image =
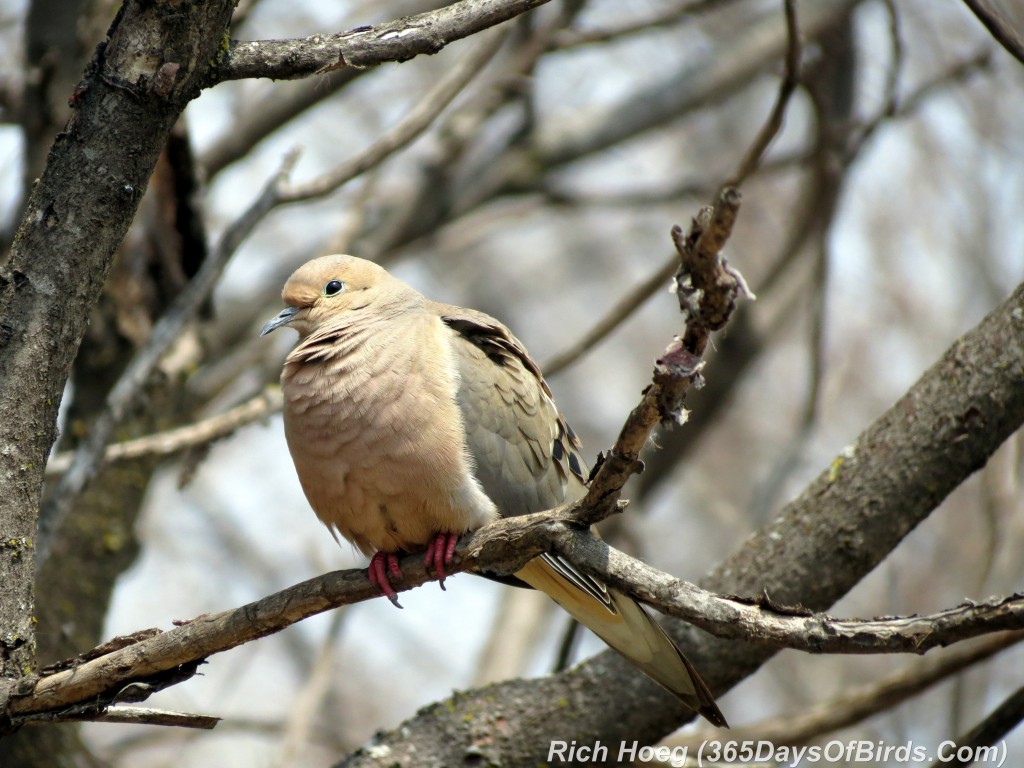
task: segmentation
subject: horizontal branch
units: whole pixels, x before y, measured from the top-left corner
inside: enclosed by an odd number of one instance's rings
[[[365,68],[388,62],[403,62],[422,54],[435,54],[451,43],[501,23],[543,4],[549,0],[462,0],[440,9],[369,26],[358,27],[345,33],[286,40],[232,41],[214,72],[208,87],[220,82],[248,78],[294,79],[348,67]]]
[[[634,596],[664,613],[683,620],[721,638],[741,640],[754,645],[798,650],[810,653],[852,654],[911,653],[922,654],[931,649],[997,631],[1024,629],[1024,593],[992,598],[982,602],[966,601],[961,605],[923,616],[884,616],[871,619],[842,619],[796,607],[779,606],[766,594],[756,597],[720,596],[663,572],[612,548],[583,530],[565,527],[554,541],[555,548],[581,569]]]
[[[575,523],[580,502],[550,511],[500,520],[462,538],[452,572],[470,569],[498,575],[512,574],[535,555],[555,548],[579,566],[663,611],[688,621],[716,635],[765,646],[791,648],[816,653],[922,653],[931,648],[997,630],[1024,628],[1024,594],[962,605],[930,616],[848,620],[777,606],[765,598],[751,599],[718,596],[650,567],[611,548]],[[59,671],[18,681],[5,699],[0,695],[0,711],[15,725],[45,714],[72,710],[79,720],[105,713],[114,701],[143,700],[149,693],[189,678],[207,657],[276,632],[303,619],[331,609],[381,596],[362,569],[330,572],[236,609],[199,616],[165,632],[147,632],[109,645],[110,652],[86,654],[81,660],[61,664]],[[407,590],[431,580],[420,554],[402,559],[402,577],[391,579],[396,590]]]

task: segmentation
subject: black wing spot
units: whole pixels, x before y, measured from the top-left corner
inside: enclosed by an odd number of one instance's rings
[[[577,456],[574,452],[569,452],[569,464],[570,468],[575,475],[579,477],[583,477],[583,471],[579,460]]]
[[[564,448],[560,439],[556,439],[552,445],[552,456],[556,462],[560,462],[563,460],[565,453]]]

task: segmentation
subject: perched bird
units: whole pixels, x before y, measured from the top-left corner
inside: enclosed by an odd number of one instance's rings
[[[371,557],[369,578],[398,605],[388,574],[400,577],[397,554],[424,551],[442,584],[459,536],[497,518],[549,509],[584,495],[586,476],[577,438],[560,415],[536,363],[507,328],[487,314],[431,301],[372,262],[346,255],[330,255],[306,263],[287,280],[282,293],[286,308],[263,327],[261,336],[287,325],[298,331],[300,339],[285,361],[282,377],[285,435],[304,493],[321,522]],[[641,604],[585,575],[557,556],[544,554],[529,561],[515,577],[546,594],[628,660],[715,725],[727,725],[704,681]]]

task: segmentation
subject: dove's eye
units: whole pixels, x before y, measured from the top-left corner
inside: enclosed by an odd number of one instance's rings
[[[345,284],[341,281],[336,279],[332,279],[323,287],[323,296],[333,296],[341,292],[345,288]]]

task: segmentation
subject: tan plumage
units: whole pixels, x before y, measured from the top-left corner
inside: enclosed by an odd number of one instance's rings
[[[373,558],[370,575],[388,594],[386,568],[396,568],[390,553],[434,550],[440,572],[447,542],[496,518],[548,509],[584,494],[585,478],[576,437],[560,415],[537,366],[505,326],[483,313],[430,301],[371,262],[342,254],[315,259],[294,272],[282,291],[286,309],[264,327],[263,334],[287,324],[299,331],[300,340],[286,360],[282,377],[286,437],[305,494],[320,521]],[[531,561],[515,576],[548,595],[630,661],[716,725],[726,724],[705,684],[661,628],[637,602],[579,573],[564,560],[544,555]]]

